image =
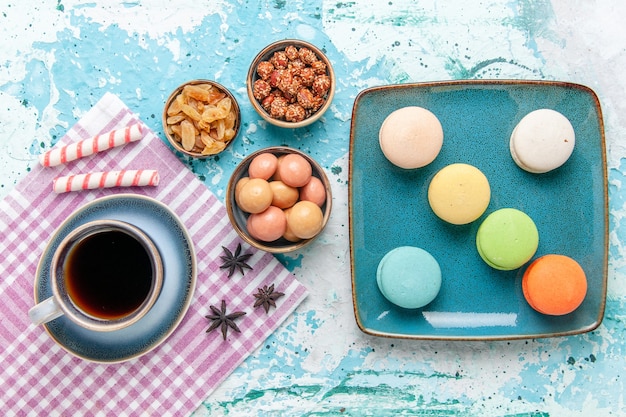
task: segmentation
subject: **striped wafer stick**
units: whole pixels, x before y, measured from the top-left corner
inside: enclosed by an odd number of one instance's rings
[[[53,189],[55,193],[63,193],[67,192],[103,188],[141,186],[157,186],[159,182],[159,176],[157,170],[120,170],[122,171],[99,172],[80,174],[58,177],[53,180]]]
[[[62,164],[106,150],[142,139],[142,128],[140,123],[136,123],[125,128],[112,131],[57,148],[50,150],[39,156],[39,161],[42,166],[47,167],[56,166]]]

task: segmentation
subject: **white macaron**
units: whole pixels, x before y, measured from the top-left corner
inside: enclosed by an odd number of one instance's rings
[[[561,166],[569,159],[573,152],[575,144],[575,133],[571,123],[565,116],[555,110],[547,109],[539,109],[531,112],[522,118],[513,131],[510,138],[510,150],[512,158],[519,167],[531,173],[545,173],[553,170]]]

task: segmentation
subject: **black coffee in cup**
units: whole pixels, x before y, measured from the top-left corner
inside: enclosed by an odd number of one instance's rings
[[[141,242],[131,235],[120,230],[104,230],[87,236],[75,244],[65,260],[65,284],[69,297],[76,306],[87,314],[100,319],[113,320],[125,317],[137,310],[144,302],[150,294],[153,283],[153,269],[150,255]]]

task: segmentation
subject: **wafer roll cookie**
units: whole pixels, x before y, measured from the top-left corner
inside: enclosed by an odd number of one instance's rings
[[[49,167],[60,165],[84,157],[122,145],[139,140],[143,137],[141,124],[137,123],[124,128],[112,131],[57,148],[51,150],[39,156],[39,161],[42,166]]]
[[[103,188],[145,186],[157,186],[159,182],[159,176],[157,170],[120,170],[122,171],[99,172],[80,174],[60,177],[53,179],[53,189],[55,193],[60,193]]]

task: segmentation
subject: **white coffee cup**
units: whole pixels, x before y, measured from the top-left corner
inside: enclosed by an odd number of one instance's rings
[[[87,329],[97,331],[113,331],[127,327],[141,319],[151,308],[159,296],[163,283],[163,267],[161,257],[155,244],[141,229],[129,223],[116,220],[95,220],[82,225],[71,231],[60,243],[52,257],[49,280],[52,288],[52,296],[32,307],[29,312],[29,317],[34,324],[44,324],[63,315],[78,325]]]

